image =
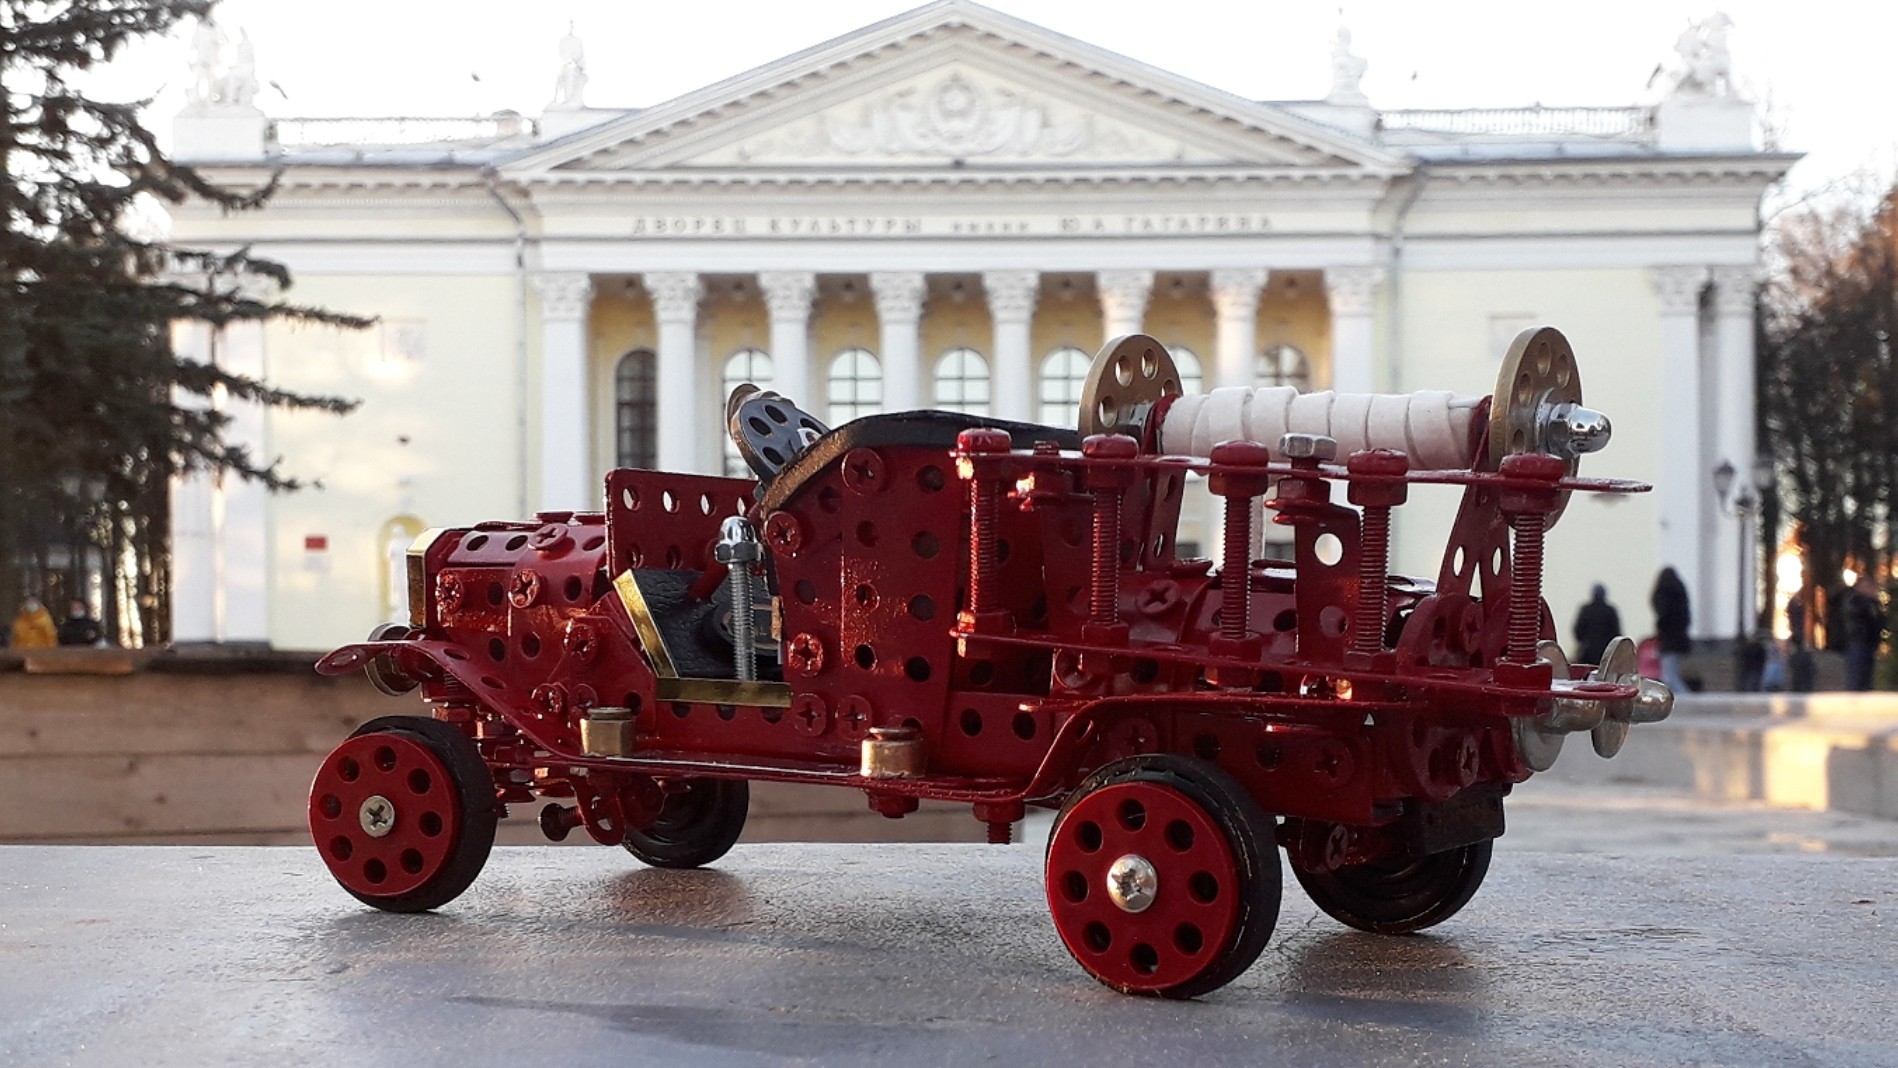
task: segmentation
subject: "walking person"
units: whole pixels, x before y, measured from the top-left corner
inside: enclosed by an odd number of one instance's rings
[[[1689,634],[1692,616],[1688,591],[1677,572],[1671,566],[1662,568],[1651,595],[1651,604],[1655,617],[1655,626],[1660,652],[1662,681],[1678,695],[1689,690],[1681,671],[1681,661],[1693,648]]]
[[[1882,640],[1884,627],[1884,613],[1877,586],[1869,575],[1860,575],[1845,596],[1843,606],[1844,625],[1846,636],[1846,690],[1864,693],[1872,689],[1877,652]]]
[[[1578,645],[1575,663],[1598,665],[1609,643],[1622,633],[1618,610],[1608,601],[1605,584],[1594,584],[1591,593],[1591,599],[1578,611],[1573,630]]]

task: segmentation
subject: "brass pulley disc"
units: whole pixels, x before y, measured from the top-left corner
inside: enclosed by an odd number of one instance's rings
[[[1553,327],[1531,327],[1518,335],[1503,358],[1491,402],[1489,436],[1489,464],[1493,471],[1506,456],[1548,451],[1542,439],[1549,412],[1559,404],[1581,404],[1582,389],[1574,351],[1563,334]],[[1565,491],[1547,521],[1552,528],[1565,509],[1569,495]],[[1567,475],[1574,476],[1579,469],[1579,456],[1567,459]]]
[[[1605,649],[1599,666],[1590,672],[1589,681],[1632,686],[1639,679],[1638,648],[1632,639],[1624,635],[1615,637]],[[1601,723],[1591,730],[1592,745],[1600,757],[1610,758],[1618,754],[1628,735],[1633,709],[1633,701],[1629,700],[1609,709]]]
[[[1078,428],[1082,437],[1104,433],[1118,433],[1142,438],[1145,416],[1160,399],[1182,393],[1179,373],[1164,344],[1146,334],[1128,334],[1109,341],[1096,356],[1085,379],[1081,393]]]

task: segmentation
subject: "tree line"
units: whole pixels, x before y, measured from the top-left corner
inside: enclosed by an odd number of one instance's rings
[[[1765,497],[1762,575],[1770,575],[1783,530],[1789,528],[1805,557],[1806,618],[1820,624],[1836,611],[1836,591],[1846,568],[1885,579],[1898,545],[1898,365],[1891,346],[1898,322],[1898,187],[1873,198],[1827,195],[1780,214],[1768,231],[1765,280],[1760,293],[1758,322],[1759,438],[1775,464],[1776,484]],[[1835,619],[1826,636],[1836,644],[1839,630]]]
[[[194,320],[218,329],[235,322],[279,319],[361,328],[367,320],[276,299],[291,281],[283,266],[236,251],[183,250],[139,231],[151,205],[198,199],[228,211],[253,210],[273,189],[226,190],[168,158],[138,117],[146,102],[93,100],[75,84],[83,72],[110,60],[132,40],[168,32],[183,19],[207,17],[213,0],[0,0],[0,565],[0,619],[31,594],[60,614],[67,598],[86,599],[98,580],[108,632],[119,641],[149,645],[169,638],[168,488],[175,475],[197,471],[260,481],[276,491],[298,486],[276,457],[260,456],[226,438],[232,406],[248,404],[345,412],[353,402],[284,391],[224,368],[202,354],[182,355],[172,347],[171,324]]]

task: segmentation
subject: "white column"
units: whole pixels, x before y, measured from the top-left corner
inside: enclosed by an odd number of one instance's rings
[[[1736,474],[1731,496],[1735,498],[1751,483],[1756,448],[1754,415],[1755,383],[1754,287],[1757,274],[1752,266],[1724,266],[1712,268],[1715,313],[1716,423],[1714,436],[1720,457],[1733,465]],[[1714,578],[1709,602],[1715,607],[1704,625],[1706,633],[1728,637],[1739,623],[1751,562],[1743,558],[1744,539],[1739,518],[1724,516],[1717,526],[1712,571]],[[1757,510],[1745,519],[1751,524],[1757,515]]]
[[[1373,346],[1373,300],[1376,288],[1383,281],[1384,271],[1381,267],[1356,266],[1328,268],[1324,275],[1332,316],[1332,388],[1341,392],[1370,393],[1376,389]]]
[[[225,643],[269,643],[269,594],[268,491],[261,483],[243,479],[233,473],[220,477],[217,525],[219,584],[222,598],[217,639]],[[220,365],[230,373],[258,380],[266,379],[263,323],[256,319],[227,324],[217,352]],[[255,462],[266,465],[272,457],[266,438],[264,406],[223,397],[219,401],[231,419],[224,433],[227,443],[246,449]],[[265,279],[246,283],[238,294],[241,298],[268,304],[278,297],[277,287]]]
[[[651,296],[658,325],[658,461],[660,470],[686,472],[700,471],[698,430],[706,421],[699,410],[699,367],[696,332],[698,305],[703,293],[702,281],[695,272],[656,272],[643,275],[644,285]],[[719,424],[723,419],[713,418],[710,423]]]
[[[1036,393],[1031,364],[1031,326],[1038,297],[1040,273],[1032,270],[998,270],[983,272],[982,278],[992,320],[994,357],[992,410],[996,417],[1006,420],[1032,421],[1036,408]]]
[[[540,424],[540,491],[537,498],[539,510],[595,510],[601,507],[600,491],[592,479],[587,416],[587,319],[593,291],[591,278],[586,273],[544,273],[533,276],[540,298],[542,357]]]
[[[869,277],[879,319],[883,385],[883,411],[903,411],[930,406],[930,399],[921,383],[924,376],[920,346],[920,322],[926,298],[926,276],[921,272],[872,272]]]
[[[813,272],[795,271],[759,272],[757,279],[768,309],[772,368],[772,388],[795,404],[808,407],[816,394],[811,384],[809,352],[809,320],[817,279]]]
[[[1216,350],[1214,364],[1206,388],[1252,385],[1256,378],[1257,345],[1256,328],[1259,295],[1268,275],[1264,268],[1217,269],[1211,273],[1211,292],[1216,315]]]
[[[1155,278],[1155,271],[1140,269],[1122,269],[1097,271],[1097,288],[1102,308],[1104,335],[1109,340],[1142,331],[1143,321]]]
[[[1669,423],[1667,437],[1676,446],[1662,449],[1655,496],[1660,526],[1661,565],[1674,567],[1689,588],[1691,603],[1695,606],[1696,630],[1704,626],[1703,614],[1709,604],[1702,579],[1703,516],[1710,512],[1711,474],[1701,463],[1699,414],[1701,409],[1699,299],[1708,279],[1707,268],[1696,266],[1654,267],[1650,281],[1660,301],[1660,407]]]
[[[211,474],[198,471],[174,476],[170,488],[171,558],[170,601],[172,642],[188,644],[214,642],[218,637],[218,604],[217,551],[214,515],[215,486]],[[173,350],[181,357],[207,362],[211,359],[211,331],[207,323],[180,321],[172,326]],[[174,395],[180,405],[201,405],[202,399],[179,391]]]

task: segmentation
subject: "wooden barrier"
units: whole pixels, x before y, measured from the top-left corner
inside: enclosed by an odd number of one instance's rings
[[[202,843],[261,844],[304,842],[308,784],[323,756],[358,724],[375,716],[425,713],[420,700],[384,698],[359,676],[325,679],[310,670],[311,656],[133,658],[133,671],[123,671],[127,653],[81,650],[24,663],[17,654],[0,662],[0,842]],[[900,821],[871,814],[860,792],[830,788],[755,784],[745,841],[981,841],[985,830],[963,807],[932,805]],[[507,845],[544,842],[535,824],[538,806],[515,806],[498,839]],[[591,842],[583,833],[570,836],[569,843]]]

